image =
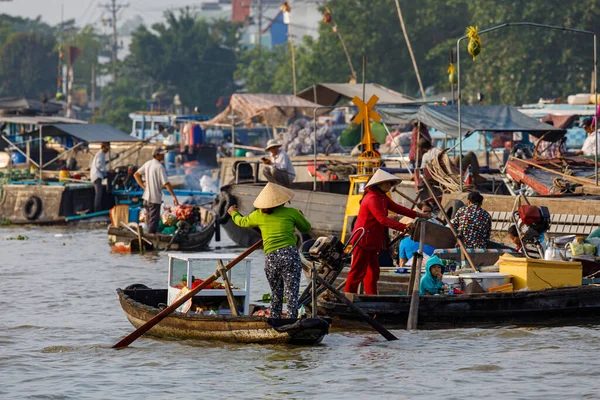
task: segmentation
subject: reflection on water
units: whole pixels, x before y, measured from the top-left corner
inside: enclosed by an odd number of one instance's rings
[[[0,395],[2,399],[31,397],[54,398],[244,398],[319,398],[336,399],[359,398],[442,398],[457,399],[491,397],[498,398],[598,398],[600,394],[597,372],[600,368],[597,352],[600,348],[600,329],[594,325],[568,328],[421,331],[416,333],[394,331],[399,341],[386,342],[377,334],[333,331],[320,346],[308,347],[273,345],[264,346],[170,340],[142,337],[129,348],[117,351],[109,347],[133,329],[120,308],[114,289],[141,282],[151,287],[165,287],[167,279],[167,258],[165,254],[126,255],[110,253],[104,228],[89,229],[84,227],[28,228],[12,226],[0,229],[0,307],[2,311],[0,322]],[[269,289],[262,269],[263,255],[257,252],[251,256],[253,263],[252,299],[257,300]],[[235,250],[230,242],[214,243],[213,251],[225,253]],[[27,241],[5,240],[20,234],[27,236]]]

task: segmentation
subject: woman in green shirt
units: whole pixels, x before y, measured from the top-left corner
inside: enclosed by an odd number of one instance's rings
[[[271,301],[271,318],[282,318],[282,303],[284,292],[287,300],[287,314],[289,318],[296,318],[298,313],[298,299],[302,267],[296,243],[295,229],[297,228],[301,233],[306,233],[311,229],[311,225],[298,209],[283,206],[293,198],[293,191],[273,183],[268,183],[255,200],[253,204],[256,210],[244,218],[238,211],[236,206],[231,206],[228,211],[234,223],[240,227],[257,228],[261,230],[265,255],[265,272],[272,292]]]

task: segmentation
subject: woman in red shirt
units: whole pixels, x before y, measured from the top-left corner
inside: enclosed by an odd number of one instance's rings
[[[359,284],[363,281],[365,294],[377,294],[377,285],[380,271],[378,259],[379,253],[386,250],[386,229],[390,228],[401,232],[409,227],[388,216],[388,210],[412,218],[427,218],[428,215],[411,210],[392,201],[386,194],[402,180],[385,171],[378,169],[365,186],[365,194],[361,202],[360,208],[354,229],[364,228],[364,235],[353,251],[351,268],[347,278],[345,289],[345,293],[357,293]],[[355,236],[360,238],[360,233]]]

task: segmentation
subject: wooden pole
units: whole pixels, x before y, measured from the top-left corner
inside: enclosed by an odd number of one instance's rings
[[[92,122],[94,125],[96,121],[95,110],[96,112],[95,105],[95,96],[96,86],[95,67],[95,63],[93,63],[91,67],[91,106],[92,118]]]
[[[239,315],[233,294],[227,274],[227,270],[221,260],[218,260],[219,272],[224,283],[228,302],[231,311],[233,316],[237,317]]]
[[[386,329],[351,301],[343,295],[330,284],[320,276],[317,273],[316,277],[317,281],[327,288],[331,292],[342,302],[352,309],[358,314],[385,338],[390,341],[399,339]],[[317,307],[314,304],[313,307]]]
[[[111,347],[116,349],[126,347],[137,339],[165,318],[180,306],[199,292],[209,286],[213,282],[219,278],[220,274],[216,272],[209,277],[201,284],[174,302],[150,320],[114,345]],[[227,271],[232,268],[256,250],[263,244],[263,240],[261,239],[237,257],[226,266]]]
[[[566,179],[578,183],[586,185],[595,185],[595,182],[591,180],[583,178],[571,176],[571,175],[564,174],[542,166],[532,162],[522,159],[515,159],[526,164],[530,166],[538,168],[547,172],[561,176]]]
[[[471,269],[476,273],[480,272],[476,268],[474,263],[471,258],[466,249],[463,242],[458,235],[456,231],[452,225],[450,219],[447,215],[445,210],[435,195],[430,185],[427,180],[423,176],[423,181],[433,198],[436,204],[441,211],[443,216],[447,223],[448,228],[449,228],[455,237],[459,245],[461,252],[467,260]]]
[[[420,297],[420,277],[422,265],[424,244],[425,238],[426,224],[426,220],[420,220],[419,254],[417,268],[412,268],[411,275],[411,280],[413,283],[413,289],[411,295],[411,299],[407,324],[407,330],[416,330],[418,322],[418,313]],[[413,256],[413,266],[415,261]]]

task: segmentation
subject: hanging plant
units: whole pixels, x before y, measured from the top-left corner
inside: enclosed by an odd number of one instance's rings
[[[469,39],[468,48],[468,52],[472,57],[475,62],[477,56],[481,53],[482,49],[481,41],[478,34],[478,26],[472,27],[472,26],[467,28],[467,35]]]

